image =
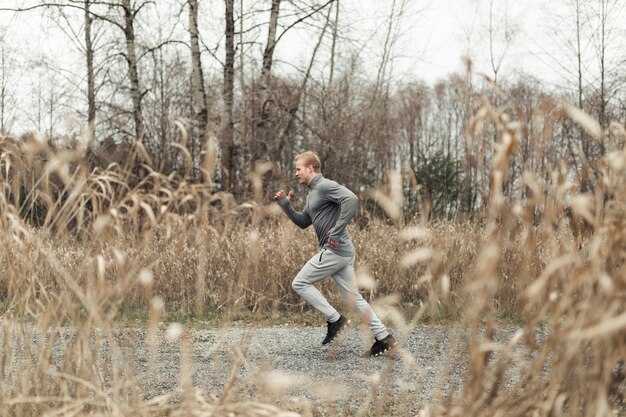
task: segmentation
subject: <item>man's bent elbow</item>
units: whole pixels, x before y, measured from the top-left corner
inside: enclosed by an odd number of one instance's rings
[[[303,222],[299,222],[295,224],[299,227],[299,228],[303,230],[309,227],[311,223]]]

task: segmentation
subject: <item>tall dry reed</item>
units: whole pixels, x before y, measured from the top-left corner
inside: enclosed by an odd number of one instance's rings
[[[215,165],[214,142],[207,140],[202,183],[190,183],[185,176],[164,175],[150,169],[140,143],[136,143],[128,164],[89,171],[84,161],[85,149],[53,150],[39,137],[33,136],[20,143],[10,138],[1,138],[0,173],[0,294],[2,304],[0,409],[4,415],[79,414],[127,415],[204,413],[214,415],[294,415],[261,401],[217,401],[190,390],[151,400],[137,392],[132,364],[119,331],[130,311],[143,311],[152,343],[165,313],[178,312],[197,317],[212,311],[254,311],[308,308],[292,291],[289,282],[316,247],[311,230],[300,231],[283,218],[275,204],[265,205],[261,177],[274,166],[259,163],[252,177],[255,199],[239,204],[227,193],[216,192],[211,181]],[[488,124],[497,130],[486,212],[476,221],[438,221],[402,224],[399,175],[391,175],[389,187],[363,196],[377,199],[392,221],[372,219],[365,228],[350,226],[358,252],[357,273],[364,292],[397,327],[409,326],[453,306],[463,313],[456,320],[473,331],[466,358],[469,365],[461,392],[438,393],[433,403],[416,405],[421,415],[454,416],[504,415],[511,416],[609,415],[623,412],[623,364],[626,329],[624,257],[625,250],[626,153],[623,149],[607,156],[597,193],[582,193],[558,166],[551,182],[542,182],[533,171],[523,175],[529,196],[515,201],[504,196],[503,185],[522,127],[505,116],[507,109],[495,108],[485,101],[468,127],[469,137]],[[498,313],[512,311],[525,323],[510,341],[497,339]],[[604,134],[593,120],[563,104],[563,112],[597,138]],[[397,307],[408,307],[415,317],[402,317]],[[179,386],[189,388],[190,380],[183,371]],[[512,382],[508,377],[513,365],[520,370]],[[611,126],[626,139],[622,125]],[[184,351],[184,331],[178,335]],[[333,296],[325,283],[321,289]]]

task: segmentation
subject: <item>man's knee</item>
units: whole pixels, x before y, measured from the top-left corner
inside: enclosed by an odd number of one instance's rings
[[[306,282],[300,279],[300,276],[297,276],[292,282],[292,288],[296,293],[300,294],[305,287],[308,286]]]

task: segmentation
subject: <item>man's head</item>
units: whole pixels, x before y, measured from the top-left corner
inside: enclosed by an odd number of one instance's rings
[[[321,170],[321,163],[319,157],[316,153],[311,151],[307,151],[295,157],[296,166],[296,170],[295,175],[300,183],[304,185],[308,185],[316,175],[320,174]]]

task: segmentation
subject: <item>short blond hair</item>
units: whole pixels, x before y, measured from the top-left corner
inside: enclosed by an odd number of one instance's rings
[[[306,166],[311,165],[316,173],[321,171],[321,162],[318,154],[312,151],[307,151],[297,155],[296,154],[295,161],[302,159],[305,165]]]

